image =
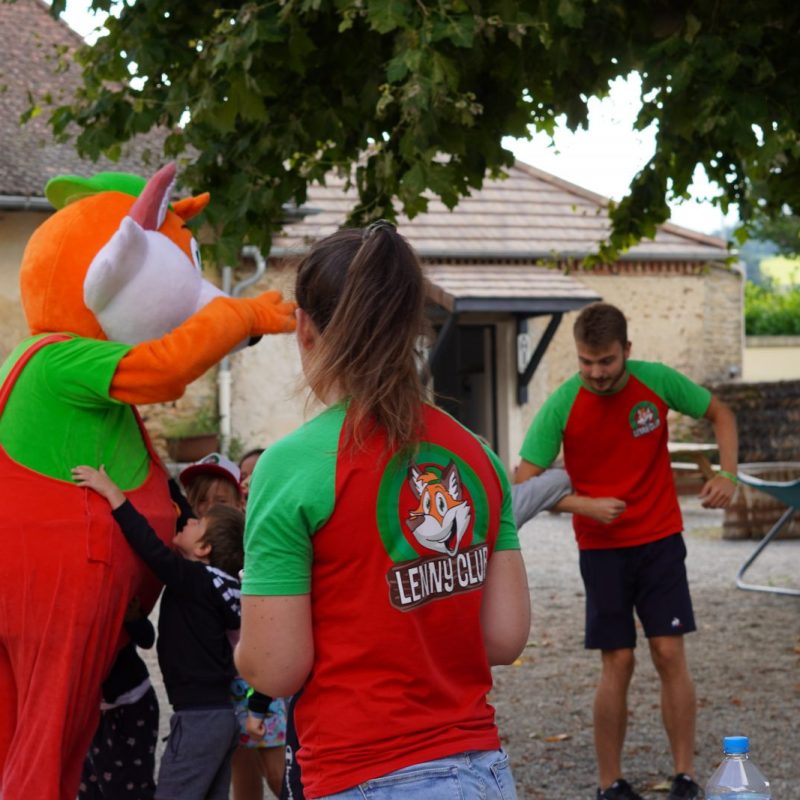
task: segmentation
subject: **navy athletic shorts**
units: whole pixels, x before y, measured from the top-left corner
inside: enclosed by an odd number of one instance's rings
[[[696,629],[685,566],[686,548],[682,535],[678,533],[653,542],[631,547],[580,551],[580,568],[586,592],[586,615],[585,648],[610,650],[636,647],[636,630],[633,612],[640,618],[646,637],[686,634]]]

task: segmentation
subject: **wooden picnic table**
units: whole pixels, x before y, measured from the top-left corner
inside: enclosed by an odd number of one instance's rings
[[[705,480],[709,480],[715,476],[715,469],[710,460],[710,456],[718,452],[717,444],[688,442],[668,442],[668,451],[673,462],[690,461],[695,465]]]

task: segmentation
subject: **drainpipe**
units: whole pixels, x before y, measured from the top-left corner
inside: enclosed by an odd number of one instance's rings
[[[4,210],[19,211],[46,211],[52,213],[54,209],[47,199],[43,197],[39,197],[20,195],[4,195],[0,194],[0,209]]]
[[[231,409],[232,403],[231,394],[232,380],[229,356],[225,356],[221,361],[218,373],[218,403],[220,418],[221,453],[228,455],[231,439]],[[233,273],[233,268],[227,265],[222,268],[222,288],[225,293],[237,298],[249,287],[255,283],[266,273],[266,261],[259,249],[254,246],[246,246],[242,248],[242,256],[254,259],[256,266],[255,272],[232,287]]]

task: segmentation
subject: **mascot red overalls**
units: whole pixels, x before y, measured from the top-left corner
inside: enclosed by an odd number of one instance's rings
[[[131,551],[101,496],[72,484],[70,468],[78,464],[102,465],[166,543],[173,539],[176,517],[163,468],[132,404],[168,401],[180,397],[188,384],[231,351],[258,335],[292,330],[294,308],[273,291],[251,299],[230,299],[201,277],[197,245],[184,223],[205,207],[208,195],[168,203],[176,169],[168,164],[148,182],[134,176],[109,173],[90,179],[58,178],[48,183],[47,196],[59,210],[35,231],[25,251],[21,272],[22,301],[32,337],[18,346],[0,370],[0,796],[5,800],[75,800],[84,758],[98,721],[100,688],[120,646],[124,613],[131,598],[138,595],[148,611],[161,587]]]

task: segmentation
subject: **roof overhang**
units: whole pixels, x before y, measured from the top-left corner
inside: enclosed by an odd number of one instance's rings
[[[535,316],[573,311],[601,299],[600,295],[575,279],[557,270],[521,264],[428,264],[425,268],[428,299],[451,314],[470,312],[508,313],[518,316]]]
[[[591,249],[564,249],[560,251],[517,248],[472,250],[455,248],[451,245],[447,248],[435,248],[419,246],[414,248],[421,258],[432,261],[457,258],[467,260],[496,260],[513,258],[518,261],[539,262],[567,261],[578,262],[594,253]],[[653,248],[644,244],[635,246],[629,250],[618,254],[617,259],[621,261],[641,261],[645,260],[664,261],[687,261],[696,262],[723,261],[731,255],[729,251],[718,248],[700,246],[689,248]],[[290,248],[276,248],[275,255],[284,255],[277,250],[285,250],[287,255]]]

